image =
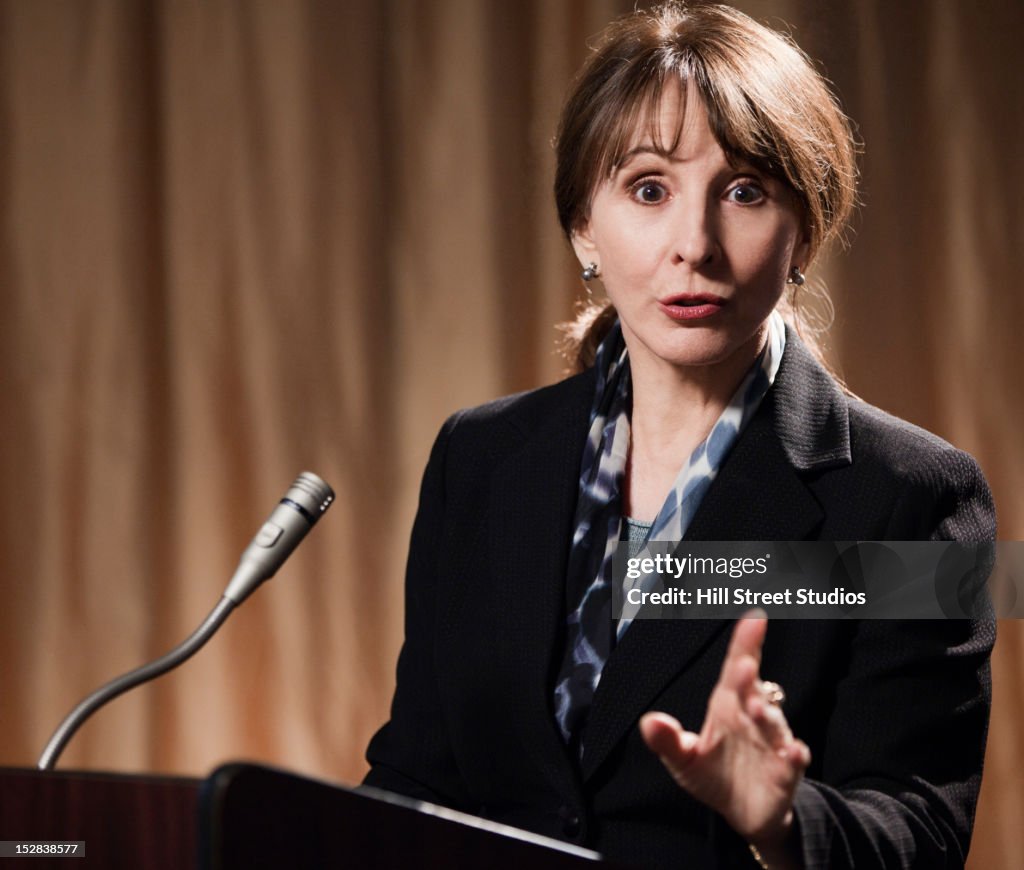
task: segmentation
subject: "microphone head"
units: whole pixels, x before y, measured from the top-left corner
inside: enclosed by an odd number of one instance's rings
[[[239,605],[259,584],[272,577],[333,501],[336,496],[329,485],[314,473],[301,472],[241,556],[239,565],[223,595]]]
[[[298,476],[284,496],[284,500],[292,503],[301,508],[303,513],[311,524],[315,523],[335,499],[335,494],[331,487],[317,475],[307,471],[302,471]]]

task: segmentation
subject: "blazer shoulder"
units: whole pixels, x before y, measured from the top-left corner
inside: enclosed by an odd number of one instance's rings
[[[989,486],[978,463],[969,453],[957,448],[937,435],[857,399],[850,399],[849,404],[850,436],[854,468],[859,468],[861,477],[874,478],[881,488],[893,493],[898,499],[890,523],[893,533],[898,528],[915,529],[914,537],[928,527],[930,536],[944,539],[989,540],[995,535],[995,510]]]
[[[574,418],[588,413],[594,389],[594,371],[589,369],[550,385],[502,397],[480,405],[463,409],[455,413],[445,425],[450,431],[458,428],[460,436],[476,439],[491,434],[498,435],[509,428],[520,435],[527,435],[557,419]]]
[[[908,483],[918,480],[926,481],[933,479],[948,481],[952,478],[984,479],[979,466],[972,456],[931,432],[858,399],[850,398],[849,403],[849,414],[851,445],[854,461],[876,463],[887,468],[895,479]]]

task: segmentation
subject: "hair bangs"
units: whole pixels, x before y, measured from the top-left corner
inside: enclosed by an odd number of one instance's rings
[[[747,164],[798,191],[798,184],[787,166],[784,138],[760,109],[757,103],[737,79],[713,60],[699,64],[700,74],[695,77],[695,85],[705,107],[712,133],[732,165]]]
[[[661,50],[652,55],[647,66],[639,65],[633,68],[633,86],[623,92],[623,108],[611,125],[597,178],[608,179],[630,151],[639,146],[650,145],[658,152],[667,155],[674,153],[682,140],[692,73],[688,61],[667,50]],[[678,104],[674,129],[666,132],[663,120],[664,101],[673,91],[677,94]]]
[[[685,128],[688,100],[695,95],[706,110],[712,133],[732,165],[748,164],[799,191],[798,183],[787,167],[784,137],[758,109],[754,100],[727,70],[720,70],[715,63],[692,49],[682,52],[664,48],[650,58],[648,64],[633,64],[629,70],[629,81],[623,81],[608,109],[606,134],[599,140],[601,149],[595,160],[595,179],[607,180],[631,150],[641,145],[649,145],[661,154],[671,155],[679,148]],[[678,101],[674,127],[667,131],[664,122],[665,99],[674,91]]]

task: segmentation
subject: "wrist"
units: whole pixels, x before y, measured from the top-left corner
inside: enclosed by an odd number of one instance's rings
[[[751,854],[761,867],[767,870],[786,870],[803,867],[796,829],[794,813],[791,808],[782,821],[771,829],[747,838],[747,843]]]

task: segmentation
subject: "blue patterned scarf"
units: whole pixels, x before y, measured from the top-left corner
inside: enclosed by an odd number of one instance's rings
[[[582,458],[578,499],[567,573],[567,633],[564,657],[555,689],[555,716],[567,745],[578,738],[612,646],[630,626],[636,610],[624,612],[613,632],[611,587],[613,556],[622,536],[621,496],[630,443],[631,385],[629,361],[620,325],[617,321],[598,349],[595,364],[597,380],[588,436]],[[683,465],[648,534],[647,540],[681,541],[700,504],[737,437],[756,410],[775,378],[786,343],[783,319],[774,311],[769,319],[768,342],[709,433]]]

